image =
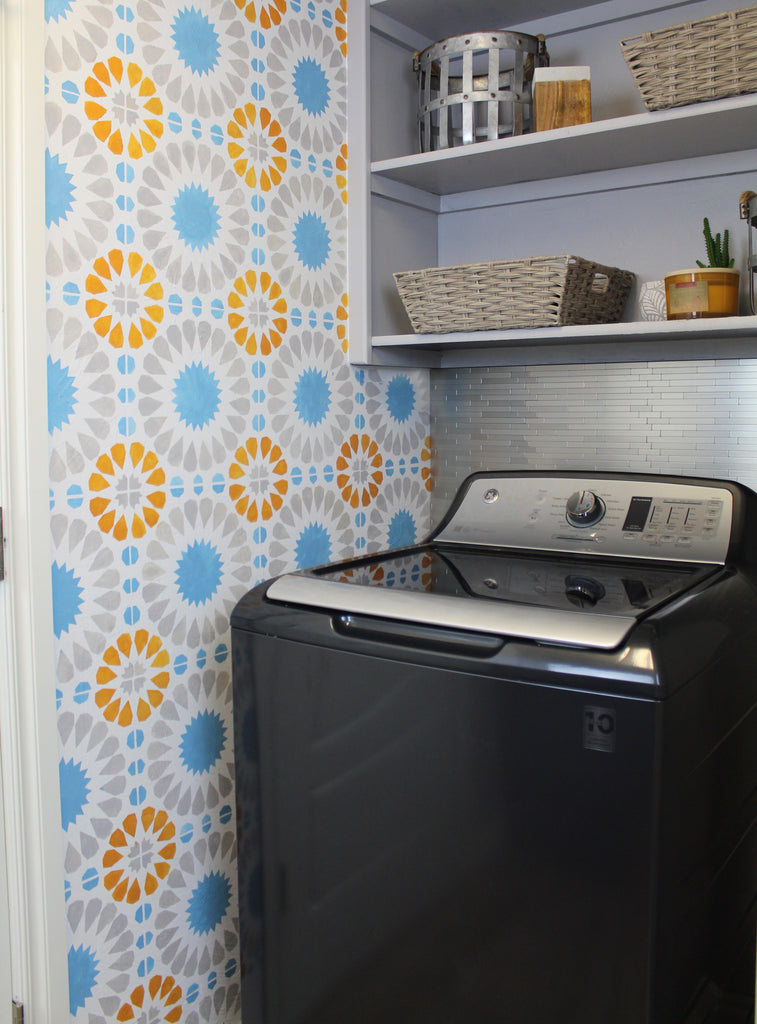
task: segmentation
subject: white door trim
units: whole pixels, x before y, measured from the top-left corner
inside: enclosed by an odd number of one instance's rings
[[[63,866],[56,719],[48,485],[45,295],[44,70],[44,0],[0,0],[0,349],[0,496],[4,508],[6,580],[0,584],[0,763],[11,932],[11,981],[14,999],[23,1002],[28,1024],[55,1024],[69,1020]],[[0,1020],[9,1020],[10,1008],[0,1007]]]

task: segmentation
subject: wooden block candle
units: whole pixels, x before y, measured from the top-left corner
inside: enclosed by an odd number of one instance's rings
[[[539,131],[591,122],[591,92],[589,67],[550,67],[535,69],[533,82],[534,130]]]

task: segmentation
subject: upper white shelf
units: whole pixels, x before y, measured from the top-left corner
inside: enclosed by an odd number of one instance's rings
[[[757,316],[739,316],[700,320],[628,322],[605,325],[571,326],[472,332],[441,335],[422,334],[374,336],[372,340],[375,361],[382,363],[411,362],[417,365],[440,366],[565,364],[591,362],[624,362],[755,357],[757,353]]]
[[[757,95],[753,94],[645,113],[440,151],[372,162],[372,175],[441,196],[552,178],[625,168],[754,149],[757,144]]]

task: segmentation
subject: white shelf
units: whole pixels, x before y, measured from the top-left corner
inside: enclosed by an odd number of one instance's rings
[[[617,42],[622,37],[728,9],[727,0],[521,0],[467,0],[353,0],[350,21],[349,143],[352,181],[349,216],[351,351],[355,364],[450,366],[553,364],[757,357],[757,318],[743,317],[704,322],[642,323],[429,336],[401,333],[410,329],[392,278],[396,270],[551,252],[576,252],[635,271],[640,281],[660,278],[673,266],[691,264],[693,247],[698,245],[702,215],[734,230],[735,201],[741,190],[754,187],[757,170],[757,93],[653,112],[639,112],[642,105]],[[518,18],[533,19],[518,31],[545,32],[554,64],[591,64],[595,118],[592,123],[424,154],[413,153],[416,88],[408,72],[410,55],[430,34],[436,38],[481,28],[488,18],[513,25]],[[736,258],[743,264],[743,243],[738,239]],[[626,316],[639,315],[629,305]]]
[[[753,149],[757,140],[757,95],[748,95],[624,117],[441,151],[373,162],[370,169],[374,176],[441,196],[533,181],[658,163]]]
[[[574,326],[426,335],[421,334],[374,336],[372,340],[374,354],[380,363],[406,363],[442,367],[481,365],[553,365],[558,364],[732,358],[757,356],[757,316],[740,316],[698,321],[674,321],[621,323],[606,325]]]

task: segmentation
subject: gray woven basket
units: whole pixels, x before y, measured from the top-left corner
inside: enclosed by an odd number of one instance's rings
[[[620,40],[623,55],[639,89],[647,109],[655,110],[757,91],[757,7],[748,7]]]
[[[556,325],[610,323],[619,321],[634,278],[633,273],[602,265],[571,254],[513,260],[507,260],[395,273],[394,279],[415,333],[443,333],[537,327]]]

